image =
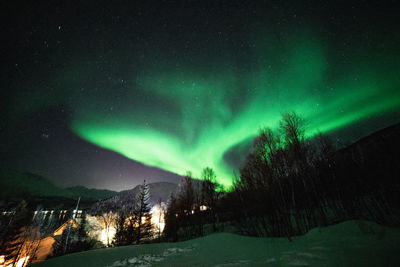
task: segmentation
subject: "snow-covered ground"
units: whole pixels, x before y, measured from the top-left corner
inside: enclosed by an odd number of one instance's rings
[[[34,266],[46,266],[341,266],[400,266],[400,229],[383,227],[371,222],[359,221],[348,221],[334,226],[314,229],[305,235],[294,238],[291,242],[284,238],[260,238],[246,237],[228,233],[219,233],[183,242],[173,243],[163,243],[94,250],[86,252],[72,254],[48,260]]]

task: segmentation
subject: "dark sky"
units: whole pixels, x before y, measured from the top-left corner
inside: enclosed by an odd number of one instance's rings
[[[348,143],[388,125],[400,122],[400,38],[397,1],[115,1],[39,1],[24,2],[4,1],[0,4],[1,34],[1,68],[0,167],[18,168],[40,174],[63,186],[79,185],[117,190],[131,188],[143,180],[176,182],[187,170],[197,176],[205,165],[214,168],[220,182],[229,185],[233,172],[237,171],[252,138],[262,126],[277,127],[281,112],[295,111],[306,119],[310,136],[320,131],[328,133],[340,143]]]

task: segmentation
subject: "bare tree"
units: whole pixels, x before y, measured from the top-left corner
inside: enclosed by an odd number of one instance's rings
[[[291,145],[300,146],[303,141],[304,141],[305,133],[305,123],[304,119],[299,116],[294,112],[292,111],[293,112],[282,113],[282,119],[280,122],[280,127],[282,131],[285,141],[286,145]]]
[[[207,208],[210,216],[209,217],[211,221],[213,229],[213,231],[216,231],[216,210],[215,212],[218,194],[216,191],[216,177],[215,173],[212,168],[208,167],[207,167],[203,169],[202,174],[202,201]]]
[[[188,171],[186,175],[183,179],[181,183],[181,186],[178,198],[180,203],[181,212],[186,215],[190,215],[192,212],[193,207],[195,199],[195,194],[191,175],[193,175],[189,172]]]
[[[161,234],[163,229],[165,225],[166,205],[163,203],[161,198],[159,198],[157,203],[155,207],[155,211],[153,211],[157,214],[155,214],[157,221],[156,223],[155,221],[155,229],[157,233],[158,240],[161,240]],[[154,212],[153,214],[153,219],[154,217]]]
[[[114,226],[117,218],[117,206],[116,199],[111,199],[111,202],[110,200],[106,201],[100,201],[95,204],[92,208],[92,213],[100,218],[104,226],[105,231],[107,236],[107,246],[110,246],[110,237],[109,239],[110,231],[111,227]]]
[[[14,210],[11,215],[6,228],[4,232],[0,241],[0,252],[2,255],[6,255],[5,262],[9,263],[13,266],[15,266],[19,260],[25,256],[22,253],[30,235],[32,218],[32,214],[28,211],[27,207],[27,203],[25,201],[21,201]]]

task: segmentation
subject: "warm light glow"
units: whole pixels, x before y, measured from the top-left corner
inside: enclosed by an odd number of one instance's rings
[[[17,262],[16,267],[22,267],[27,265],[29,258],[29,256],[25,256],[27,257],[20,258]]]
[[[152,216],[151,219],[151,223],[154,225],[158,233],[158,229],[162,233],[165,227],[164,215],[163,208],[164,202],[163,204],[162,202],[161,207],[158,204],[153,207],[151,211]]]
[[[29,260],[29,256],[19,258],[15,266],[18,267],[22,267],[26,266]],[[5,262],[5,257],[6,256],[2,255],[0,257],[0,267],[11,267],[13,266],[12,262]]]
[[[116,229],[112,226],[110,226],[107,233],[107,229],[103,229],[101,233],[101,237],[100,240],[104,245],[108,245],[107,240],[107,235],[108,233],[108,239],[110,243],[113,239],[116,233]]]

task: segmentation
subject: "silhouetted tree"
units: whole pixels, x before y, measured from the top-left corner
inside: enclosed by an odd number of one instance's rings
[[[113,241],[113,245],[116,246],[122,246],[130,244],[129,242],[128,244],[128,233],[127,216],[125,212],[123,211],[119,211],[118,214],[115,225],[116,231]]]
[[[74,239],[71,245],[72,249],[72,251],[76,252],[81,251],[85,251],[90,249],[94,247],[96,240],[88,236],[88,232],[90,229],[90,227],[88,223],[87,224],[86,213],[83,213],[79,221],[78,227],[76,233],[77,236],[75,240]]]
[[[280,122],[280,127],[282,131],[284,137],[285,145],[288,146],[293,145],[299,147],[304,143],[305,131],[305,123],[304,119],[292,111],[293,112],[282,113],[282,118]]]
[[[136,207],[135,214],[137,219],[136,238],[136,243],[142,242],[143,240],[152,236],[152,232],[151,215],[150,210],[151,210],[149,202],[150,194],[149,187],[145,180],[140,187],[139,193],[138,193],[136,201]]]
[[[249,154],[241,171],[241,177],[235,186],[235,190],[242,201],[244,209],[245,219],[242,224],[247,234],[258,235],[284,235],[290,238],[294,234],[303,232],[316,222],[315,210],[318,206],[318,196],[315,192],[315,173],[313,169],[313,161],[315,152],[305,140],[305,124],[303,119],[294,112],[283,113],[280,123],[281,135],[275,135],[271,129],[267,128],[261,130],[259,135],[254,140],[254,150]]]
[[[178,241],[178,233],[179,227],[180,227],[178,218],[179,214],[178,200],[177,199],[172,193],[167,204],[167,209],[165,215],[165,227],[163,233],[163,234],[167,240],[171,240],[174,242]]]
[[[209,214],[209,218],[212,225],[213,231],[216,231],[216,209],[217,195],[218,197],[216,190],[217,185],[216,182],[216,176],[212,168],[208,167],[207,167],[203,169],[202,174],[202,193],[201,191],[202,199],[202,203],[207,207],[207,211],[205,211]]]
[[[181,209],[181,213],[185,215],[190,215],[192,212],[193,207],[195,199],[195,194],[193,186],[192,177],[190,176],[192,176],[191,172],[187,172],[181,183],[181,186],[178,197],[179,199],[179,206]]]

